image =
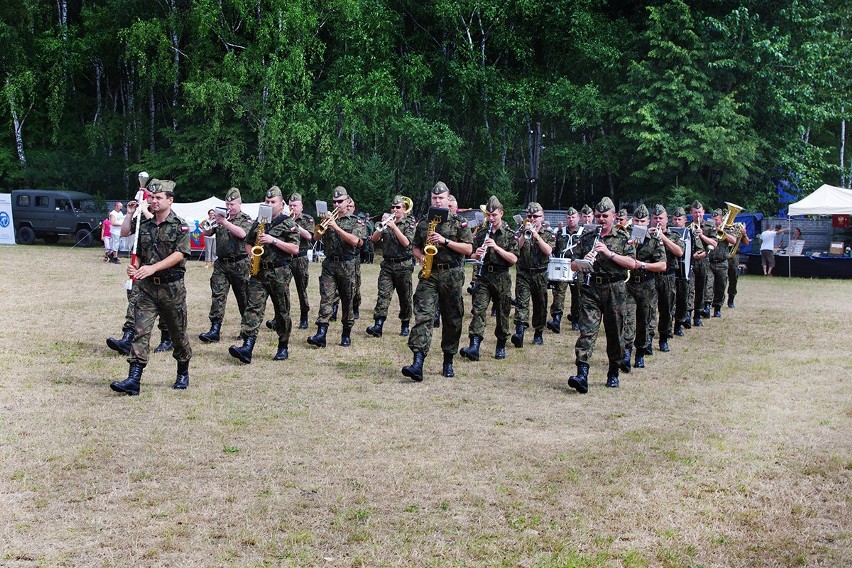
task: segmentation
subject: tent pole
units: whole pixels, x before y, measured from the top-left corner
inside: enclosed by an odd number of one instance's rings
[[[792,224],[791,218],[789,214],[789,207],[788,210],[788,244],[787,248],[788,262],[788,277],[792,277],[792,271],[791,248],[791,242],[790,240],[792,235],[791,230],[791,222]]]

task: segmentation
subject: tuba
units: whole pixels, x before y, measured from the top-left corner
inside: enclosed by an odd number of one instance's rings
[[[265,251],[260,239],[265,233],[266,224],[271,221],[272,213],[272,207],[268,205],[262,204],[259,208],[257,231],[256,235],[255,244],[251,249],[251,257],[250,272],[251,276],[257,276],[259,272],[260,268],[261,259]]]
[[[735,218],[743,208],[735,204],[729,202],[725,202],[728,208],[723,218],[720,226],[716,232],[716,236],[717,240],[725,239],[725,230],[733,226]]]

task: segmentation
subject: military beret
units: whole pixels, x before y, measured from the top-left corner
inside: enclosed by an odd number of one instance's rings
[[[612,201],[609,197],[603,197],[598,203],[595,208],[599,212],[604,212],[615,209],[614,203]]]
[[[530,214],[533,214],[538,212],[543,211],[543,208],[539,203],[535,202],[530,202],[527,207],[526,212]]]
[[[566,215],[569,216],[578,214],[578,211],[573,207],[569,207],[566,212]]]
[[[626,217],[628,214],[626,207],[618,210],[617,215],[618,217],[622,217],[622,216]]]
[[[279,197],[283,199],[283,195],[279,187],[273,184],[266,193],[266,198],[270,199],[275,197]]]
[[[438,181],[435,185],[431,190],[432,194],[438,195],[450,192],[447,186],[443,181]]]
[[[239,188],[233,187],[228,190],[226,194],[225,201],[229,202],[234,200],[241,199],[241,194]]]
[[[674,210],[673,215],[675,217],[684,217],[686,216],[686,212],[684,208],[682,207],[678,207]]]
[[[652,211],[653,215],[658,216],[663,215],[667,213],[666,208],[661,204],[655,204]]]
[[[175,182],[170,180],[161,180],[153,178],[148,182],[147,188],[150,193],[158,193],[165,192],[174,195],[175,191]]]
[[[334,188],[333,193],[333,197],[334,199],[345,198],[349,197],[349,196],[346,189],[342,186],[338,186]]]
[[[722,217],[724,214],[723,210],[719,208],[718,208],[714,210],[713,209],[712,216],[717,216]]]
[[[581,214],[586,215],[592,214],[593,212],[592,208],[588,205],[586,204],[581,208],[580,212]]]
[[[503,210],[503,207],[499,200],[495,195],[490,196],[486,205],[486,209],[490,214],[498,210]]]
[[[690,209],[703,209],[704,207],[702,203],[696,199],[697,200],[694,200],[690,207],[692,208]]]
[[[633,217],[637,219],[645,219],[649,217],[649,212],[647,208],[644,204],[640,204],[633,212]]]
[[[291,194],[288,200],[290,202],[295,202],[302,201],[302,197],[301,194],[297,193],[292,193],[294,194]]]

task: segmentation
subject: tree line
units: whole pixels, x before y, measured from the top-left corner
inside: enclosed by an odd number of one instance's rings
[[[246,200],[259,200],[271,184],[304,194],[305,200],[328,199],[334,185],[346,185],[362,209],[383,212],[394,194],[408,195],[423,209],[429,188],[438,178],[447,182],[463,206],[475,206],[494,193],[511,209],[533,199],[552,209],[591,203],[606,194],[619,203],[643,201],[682,205],[696,198],[713,205],[732,200],[750,211],[777,212],[779,186],[806,193],[825,182],[849,187],[852,168],[845,156],[846,117],[852,85],[848,28],[852,6],[841,0],[752,1],[434,0],[27,0],[0,0],[0,68],[2,72],[0,188],[45,187],[79,189],[113,200],[133,196],[137,170],[177,181],[180,202],[223,195],[229,186],[241,187]]]

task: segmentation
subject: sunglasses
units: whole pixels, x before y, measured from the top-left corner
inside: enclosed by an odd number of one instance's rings
[[[544,215],[527,214],[527,218],[542,218],[543,216]]]
[[[391,206],[391,209],[400,209],[403,207],[400,205],[395,205]]]
[[[347,200],[343,199],[339,199],[341,200],[333,200],[333,203],[336,204],[344,203]]]

